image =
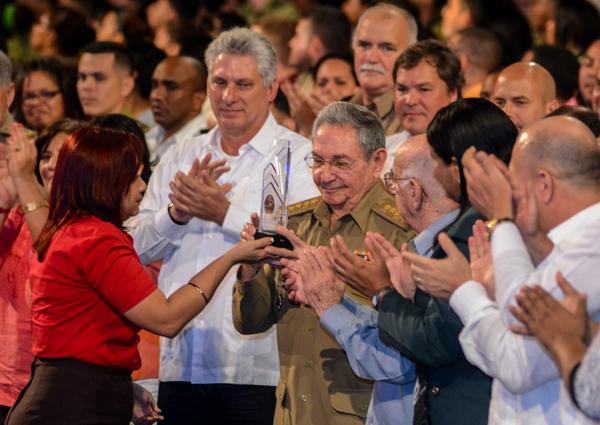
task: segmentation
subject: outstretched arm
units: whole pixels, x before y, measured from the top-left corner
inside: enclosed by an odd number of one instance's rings
[[[128,320],[145,329],[163,336],[173,337],[194,317],[205,308],[217,287],[231,267],[237,263],[244,261],[259,261],[265,257],[264,248],[272,242],[267,238],[258,240],[239,243],[198,273],[191,279],[189,284],[180,288],[167,299],[163,293],[157,289],[131,309],[124,313]]]

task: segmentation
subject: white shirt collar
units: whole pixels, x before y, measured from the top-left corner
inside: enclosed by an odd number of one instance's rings
[[[435,238],[437,234],[455,220],[460,211],[458,208],[447,213],[435,221],[415,237],[413,241],[417,252],[423,256],[427,254],[435,244]]]
[[[264,156],[271,155],[273,143],[277,130],[277,123],[271,113],[269,113],[268,117],[258,132],[253,136],[249,142],[240,148],[240,155],[248,149],[253,149]],[[220,129],[217,128],[213,138],[211,138],[211,142],[217,145],[222,151]]]
[[[590,222],[600,218],[600,202],[580,211],[571,217],[550,230],[547,237],[555,244],[559,243],[584,227]]]

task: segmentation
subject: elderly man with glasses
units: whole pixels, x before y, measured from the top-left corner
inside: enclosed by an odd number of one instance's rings
[[[364,240],[367,232],[380,232],[397,248],[413,236],[395,207],[393,198],[386,191],[379,177],[387,157],[383,127],[377,116],[364,107],[344,102],[333,102],[321,112],[314,123],[312,152],[305,160],[312,169],[313,179],[322,196],[289,207],[289,230],[280,228],[280,232],[289,238],[294,246],[293,250],[269,247],[270,253],[288,267],[281,272],[269,265],[245,264],[241,266],[234,290],[233,303],[233,318],[236,329],[244,335],[262,332],[277,324],[281,377],[276,391],[277,399],[274,424],[364,424],[372,390],[372,383],[355,375],[340,344],[321,326],[316,311],[296,302],[303,297],[294,291],[290,281],[284,283],[286,276],[294,267],[294,262],[308,246],[329,246],[331,238],[345,245],[351,261],[370,264],[364,275],[385,283],[390,279],[385,266],[379,268],[365,260],[369,255]],[[257,217],[253,216],[254,223],[247,224],[242,232],[242,239],[252,239],[257,225]],[[370,303],[370,299],[347,286],[347,294],[361,304]]]

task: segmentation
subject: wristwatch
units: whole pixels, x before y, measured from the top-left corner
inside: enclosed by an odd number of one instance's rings
[[[392,290],[393,290],[393,287],[389,285],[382,287],[373,297],[372,300],[372,304],[375,309],[378,310],[378,307],[382,299],[386,294]]]
[[[167,206],[167,209],[168,215],[172,222],[178,225],[182,226],[187,224],[187,222],[185,222],[179,221],[174,218],[171,213],[171,208],[175,207],[174,206],[173,202],[169,202]]]
[[[487,234],[488,236],[488,240],[491,240],[492,235],[494,231],[499,224],[503,222],[514,222],[513,218],[507,217],[502,217],[504,218],[494,219],[488,220],[486,223]]]

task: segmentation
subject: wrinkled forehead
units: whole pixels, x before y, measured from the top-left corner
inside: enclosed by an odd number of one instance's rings
[[[313,154],[321,156],[324,158],[345,157],[358,159],[364,157],[358,138],[358,133],[356,129],[349,125],[343,125],[324,123],[314,131],[312,147]]]
[[[259,73],[258,64],[257,60],[251,55],[241,55],[225,53],[221,53],[216,57],[211,66],[210,71],[211,77],[218,76],[223,78],[240,79],[246,78],[253,79],[259,79],[262,84],[262,79]]]
[[[359,23],[355,31],[354,39],[354,44],[359,41],[366,41],[381,44],[385,43],[397,45],[401,45],[407,42],[408,38],[408,31],[406,28],[406,22],[404,17],[398,14],[383,14],[375,12],[370,15],[363,18]]]

